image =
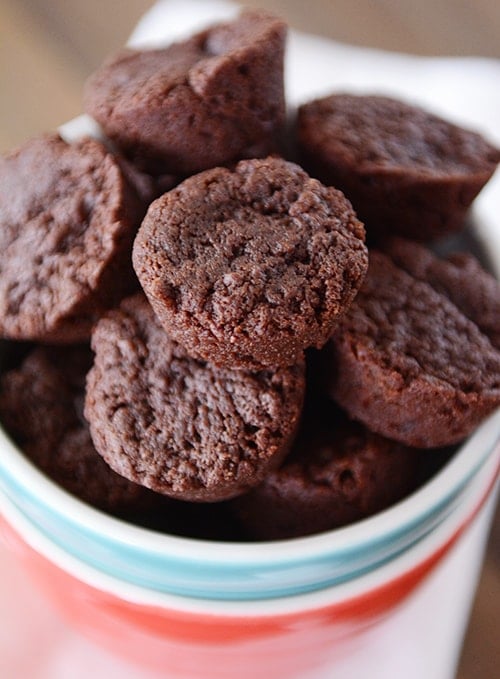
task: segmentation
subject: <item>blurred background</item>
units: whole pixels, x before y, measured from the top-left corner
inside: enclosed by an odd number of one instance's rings
[[[0,0],[0,70],[1,104],[0,151],[4,151],[34,134],[52,128],[76,115],[81,109],[81,88],[86,78],[99,64],[104,56],[120,48],[140,15],[153,4],[151,0]],[[500,3],[496,0],[322,0],[247,0],[246,5],[268,8],[287,18],[292,26],[354,44],[428,55],[476,55],[500,57]]]
[[[0,0],[0,152],[4,152],[34,135],[52,129],[81,112],[81,92],[84,81],[106,56],[122,46],[136,21],[153,3],[148,0]],[[354,44],[425,55],[471,55],[500,58],[500,2],[493,0],[285,0],[247,0],[245,5],[268,8],[286,18],[293,27]],[[500,512],[496,519],[465,643],[457,679],[495,679],[499,677],[500,657],[498,634],[500,627]],[[499,87],[500,83],[492,83],[492,87]]]

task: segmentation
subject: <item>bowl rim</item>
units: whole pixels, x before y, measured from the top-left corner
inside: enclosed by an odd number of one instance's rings
[[[354,550],[378,540],[385,540],[422,520],[446,500],[460,492],[493,452],[500,438],[500,409],[497,410],[472,435],[433,478],[412,494],[385,510],[351,525],[300,538],[262,542],[225,542],[204,540],[171,535],[135,525],[109,515],[87,504],[65,491],[43,474],[10,440],[0,428],[0,486],[5,479],[1,477],[5,471],[39,504],[77,525],[85,531],[111,543],[119,543],[152,554],[175,558],[202,559],[206,564],[223,562],[230,565],[253,564],[271,565],[285,560],[298,561],[324,557],[328,553]]]
[[[407,550],[355,579],[314,591],[280,597],[252,600],[207,599],[151,590],[102,572],[60,547],[34,525],[6,494],[0,492],[0,514],[19,538],[39,555],[74,579],[92,588],[111,595],[131,604],[142,605],[152,609],[167,609],[190,614],[207,615],[219,615],[226,618],[285,616],[307,611],[322,610],[363,596],[397,580],[433,558],[440,560],[471,525],[488,504],[493,511],[495,497],[500,483],[500,447],[496,446],[496,455],[490,458],[474,480],[465,499],[440,524],[437,528]]]

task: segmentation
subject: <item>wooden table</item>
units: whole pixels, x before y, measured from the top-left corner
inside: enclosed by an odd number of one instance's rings
[[[4,151],[40,132],[52,129],[81,112],[81,91],[84,80],[106,55],[121,47],[135,22],[152,3],[148,0],[50,0],[0,0],[0,151]],[[352,43],[429,55],[479,55],[500,57],[500,3],[496,0],[421,0],[417,3],[413,0],[311,0],[249,0],[246,5],[266,7],[288,18],[291,24],[302,29]],[[500,511],[496,518],[464,648],[457,679],[496,679],[500,674],[500,650],[498,642],[500,625]]]

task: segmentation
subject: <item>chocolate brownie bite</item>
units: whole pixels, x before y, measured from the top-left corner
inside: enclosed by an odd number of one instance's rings
[[[333,336],[324,355],[331,370],[329,389],[331,395],[353,418],[361,421],[373,431],[407,445],[424,448],[444,446],[460,441],[500,404],[500,354],[473,322],[466,318],[447,297],[435,291],[428,283],[415,279],[393,263],[386,255],[373,251],[370,255],[369,270],[361,290]]]
[[[127,49],[107,61],[88,81],[85,89],[84,104],[86,111],[98,121],[108,136],[130,157],[138,157],[150,171],[185,175],[242,158],[266,155],[276,147],[276,140],[283,127],[285,116],[283,65],[286,26],[281,20],[263,11],[245,11],[233,22],[214,26],[183,42],[161,49],[139,51]]]
[[[258,540],[282,539],[303,536],[343,526],[367,517],[388,507],[408,494],[415,487],[421,451],[409,448],[372,433],[361,424],[349,421],[341,411],[335,409],[330,402],[316,402],[308,411],[293,449],[280,468],[270,473],[259,487],[232,502],[233,509],[242,526],[251,537]]]
[[[343,191],[351,201],[360,219],[366,224],[368,239],[391,235],[399,235],[421,241],[436,239],[461,229],[469,206],[493,173],[500,159],[500,152],[485,141],[480,135],[452,124],[415,106],[382,96],[357,96],[345,94],[335,94],[303,105],[298,112],[297,133],[301,159],[305,168],[322,181]]]
[[[0,336],[12,339],[60,343],[82,342],[89,339],[92,325],[105,309],[115,304],[134,284],[134,276],[130,261],[132,241],[142,214],[142,207],[135,192],[125,180],[116,162],[100,142],[87,138],[69,145],[56,135],[47,135],[32,140],[0,161]]]
[[[500,283],[489,273],[483,269],[479,261],[469,253],[454,253],[443,259],[439,258],[429,249],[415,242],[400,238],[394,238],[384,244],[384,252],[390,256],[394,263],[415,278],[426,282],[439,293],[444,295],[468,318],[478,326],[482,333],[488,337],[495,348],[500,351]]]
[[[335,325],[354,297],[366,272],[367,260],[363,226],[356,218],[350,204],[341,193],[312,179],[298,166],[280,159],[241,161],[234,170],[215,168],[190,178],[152,204],[139,230],[133,249],[133,264],[140,282],[165,330],[194,357],[227,367],[257,369],[264,367],[292,365],[301,359],[304,349],[310,346],[320,347],[328,340]]]
[[[86,374],[92,363],[92,353],[89,347],[79,345],[72,347],[37,347],[27,356],[21,366],[2,375],[0,382],[0,420],[7,432],[30,460],[53,480],[70,493],[98,508],[114,513],[124,514],[150,509],[157,500],[151,492],[139,485],[133,483],[112,471],[95,450],[90,435],[88,425],[83,416],[84,391]]]
[[[162,329],[145,297],[139,294],[124,301],[118,310],[112,311],[100,320],[93,334],[92,345],[96,353],[94,365],[88,377],[85,411],[96,448],[113,469],[130,479],[171,497],[195,501],[215,501],[235,496],[258,484],[270,469],[280,464],[288,451],[299,421],[305,384],[304,365],[299,363],[289,368],[251,373],[236,370],[220,369],[189,357]]]

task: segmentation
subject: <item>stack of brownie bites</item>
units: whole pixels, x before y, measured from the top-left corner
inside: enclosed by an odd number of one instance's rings
[[[84,98],[86,111],[102,126],[104,143],[88,137],[68,144],[55,133],[32,140],[0,161],[0,326],[8,362],[1,379],[0,414],[5,428],[29,458],[68,491],[104,511],[171,532],[218,539],[279,539],[309,534],[344,525],[377,512],[409,494],[500,402],[500,299],[498,283],[467,253],[438,258],[425,244],[461,231],[471,202],[496,169],[500,153],[479,136],[405,103],[379,96],[332,95],[303,105],[287,135],[283,72],[286,25],[268,13],[244,11],[233,23],[217,25],[165,49],[125,50],[109,60],[88,80]],[[294,148],[294,163],[283,149]]]

